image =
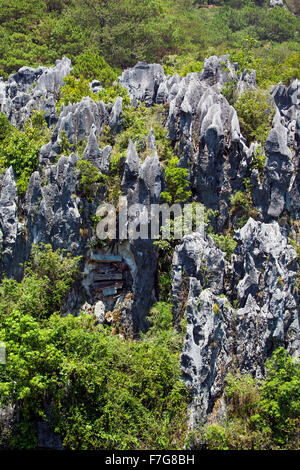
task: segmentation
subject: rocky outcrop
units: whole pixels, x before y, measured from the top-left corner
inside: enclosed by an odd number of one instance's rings
[[[137,153],[135,145],[130,141],[126,156],[124,171],[122,181],[122,186],[123,192],[126,196],[129,204],[142,204],[147,205],[159,203],[161,193],[164,189],[164,171],[159,161],[157,154],[151,156],[147,156],[142,163]],[[155,145],[155,139],[150,140],[150,153],[152,153]]]
[[[288,211],[294,220],[299,218],[299,161],[298,163],[299,150],[298,123],[300,119],[300,84],[299,80],[294,80],[288,88],[281,84],[276,87],[273,93],[275,104],[276,102],[277,110],[274,120],[274,126],[268,137],[266,145],[266,151],[267,159],[264,172],[263,189],[263,196],[265,217],[278,218],[284,211]]]
[[[99,137],[107,124],[109,120],[109,112],[103,101],[95,103],[90,97],[84,97],[80,103],[71,104],[63,106],[57,123],[49,143],[43,146],[40,152],[39,162],[42,166],[46,166],[54,162],[57,157],[63,150],[62,143],[64,136],[69,144],[76,150],[77,146],[87,141],[89,137],[92,139],[94,135]]]
[[[286,210],[295,220],[299,214],[298,160],[300,136],[299,97],[299,81],[295,79],[289,88],[281,84],[274,88],[273,95],[277,109],[272,130],[268,138],[266,148],[266,163],[262,177],[252,168],[255,146],[248,148],[241,133],[237,114],[221,93],[222,87],[229,81],[234,80],[237,84],[237,93],[256,88],[256,71],[247,71],[240,73],[229,61],[227,55],[219,58],[213,56],[205,60],[202,74],[192,72],[185,77],[175,76],[165,77],[160,69],[157,94],[154,90],[154,70],[159,70],[153,66],[140,65],[123,73],[121,82],[129,90],[132,101],[142,100],[148,103],[169,105],[169,113],[167,123],[168,135],[180,157],[180,165],[189,169],[192,189],[196,199],[207,207],[220,211],[219,224],[220,231],[228,225],[230,206],[230,197],[233,193],[242,189],[245,178],[250,178],[252,183],[252,198],[262,220],[269,221],[279,218]],[[140,86],[136,83],[140,78]]]
[[[2,189],[0,197],[0,222],[1,244],[1,260],[0,260],[2,267],[1,271],[6,273],[8,276],[17,274],[15,268],[22,260],[23,255],[24,255],[21,241],[24,234],[24,226],[18,218],[18,200],[15,176],[12,168],[10,167],[5,173],[2,184]]]
[[[159,73],[160,82],[156,95],[153,91],[155,86],[151,87],[151,101],[157,104],[167,104],[169,108],[167,124],[168,135],[180,157],[180,166],[190,169],[191,183],[198,201],[204,203],[207,207],[220,210],[220,230],[228,221],[230,195],[240,188],[251,159],[251,154],[241,133],[236,113],[221,93],[222,88],[229,80],[236,80],[239,92],[256,87],[255,75],[254,71],[238,74],[235,68],[229,61],[227,56],[219,57],[213,56],[204,61],[204,67],[202,73],[191,73],[184,77],[177,75],[166,77]],[[144,67],[143,72],[143,77],[140,87],[129,85],[131,77],[136,77],[136,69],[128,69],[121,77],[127,76],[127,81],[122,78],[122,83],[129,91],[133,102],[142,99],[147,103],[146,92],[141,90],[148,89],[145,84],[152,83],[153,69]]]
[[[173,260],[173,295],[175,320],[178,321],[178,304],[182,299],[183,272],[189,281],[186,312],[188,324],[181,360],[181,365],[184,378],[194,397],[191,409],[191,427],[207,420],[214,407],[217,399],[222,397],[226,376],[229,371],[239,370],[243,373],[249,373],[261,380],[264,376],[264,364],[266,360],[279,345],[285,346],[294,356],[299,356],[300,338],[298,296],[295,286],[298,266],[296,253],[276,222],[269,224],[258,222],[250,218],[246,225],[236,233],[235,237],[238,244],[232,259],[232,265],[225,261],[223,253],[215,245],[212,239],[204,234],[194,234],[186,237],[181,245],[176,248]]]
[[[46,120],[49,126],[55,123],[58,119],[55,107],[55,101],[58,97],[60,89],[64,82],[64,78],[69,75],[71,68],[71,61],[66,58],[57,61],[55,67],[45,68],[47,67],[41,67],[34,69],[27,67],[23,67],[16,73],[10,76],[4,87],[0,85],[0,103],[2,112],[6,114],[10,120],[12,124],[18,127],[22,127],[25,121],[29,119],[33,110],[44,111]]]
[[[265,167],[263,185],[263,190],[266,200],[263,209],[270,218],[279,218],[287,205],[288,192],[291,180],[294,170],[294,166],[292,162],[292,154],[287,144],[288,142],[288,130],[282,125],[278,116],[276,120],[274,128],[271,131],[267,139],[266,148],[267,159]]]
[[[236,233],[236,239],[238,243],[233,260],[234,275],[233,280],[234,289],[239,307],[237,311],[237,335],[240,344],[237,348],[238,366],[243,370],[250,371],[260,378],[264,372],[264,362],[279,345],[285,346],[295,356],[299,356],[299,316],[298,293],[295,287],[298,267],[297,254],[276,222],[269,224],[257,222],[250,218],[246,225]],[[253,333],[259,342],[254,346],[252,338]]]
[[[159,86],[165,77],[164,71],[162,66],[158,64],[152,64],[150,65],[145,62],[138,62],[134,68],[125,70],[119,79],[120,84],[127,89],[131,98],[133,105],[136,106],[139,100],[140,101],[144,102],[149,106],[153,105],[156,101],[157,93]]]
[[[124,72],[118,81],[127,88],[134,106],[141,100],[148,106],[162,104],[166,112],[166,128],[175,154],[179,156],[179,166],[187,168],[193,201],[204,204],[207,209],[219,210],[218,229],[222,230],[231,226],[232,220],[230,197],[245,188],[245,180],[251,183],[250,189],[257,220],[250,219],[235,235],[237,246],[230,262],[205,232],[188,235],[176,248],[173,261],[172,284],[174,322],[178,328],[183,314],[187,317],[188,326],[181,359],[183,376],[192,392],[191,425],[207,420],[218,399],[222,397],[226,375],[231,369],[249,372],[260,380],[264,375],[264,363],[278,345],[284,345],[294,356],[299,353],[299,313],[297,292],[295,287],[298,267],[296,252],[288,243],[289,227],[281,228],[277,222],[284,215],[299,220],[300,206],[299,148],[300,142],[299,81],[295,80],[288,88],[280,84],[272,90],[276,110],[273,125],[264,150],[266,158],[264,169],[253,168],[253,159],[259,143],[253,143],[249,149],[241,132],[237,113],[222,94],[222,88],[228,81],[235,80],[238,93],[257,87],[255,71],[242,72],[225,57],[213,57],[205,60],[202,73],[190,73],[186,77],[166,76],[161,65],[140,63]],[[28,259],[33,243],[51,243],[54,249],[66,249],[75,256],[82,256],[81,274],[65,300],[63,312],[76,314],[82,309],[95,314],[95,323],[121,324],[123,336],[134,336],[147,329],[146,315],[157,298],[156,284],[158,253],[151,240],[117,238],[106,246],[95,235],[95,216],[98,205],[105,201],[110,180],[112,147],[101,145],[104,130],[110,128],[112,137],[118,136],[123,124],[123,101],[120,96],[109,106],[85,96],[80,102],[63,106],[57,117],[54,103],[64,79],[71,70],[70,60],[64,59],[51,68],[21,69],[6,82],[0,81],[0,107],[13,124],[21,128],[33,109],[44,110],[48,125],[53,129],[50,141],[40,151],[38,169],[31,176],[26,194],[22,199],[18,196],[15,176],[11,167],[0,178],[0,274],[19,279],[23,276],[21,264]],[[139,154],[135,143],[130,141],[125,156],[120,159],[120,188],[127,204],[143,204],[145,208],[160,201],[161,192],[165,190],[164,168],[160,161],[153,131],[144,137],[143,154]],[[80,158],[89,162],[104,175],[92,201],[84,192],[77,163]],[[137,233],[144,224],[148,232],[149,213],[137,205],[137,211],[130,214],[122,229],[134,228]],[[40,427],[40,442],[48,441],[48,429]],[[95,81],[90,84],[92,91],[99,91],[100,83]],[[54,447],[60,445],[52,435]]]

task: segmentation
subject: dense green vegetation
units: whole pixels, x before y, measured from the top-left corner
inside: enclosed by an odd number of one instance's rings
[[[24,130],[17,130],[14,126],[10,126],[7,118],[0,112],[0,173],[6,168],[12,166],[17,178],[17,187],[20,194],[24,194],[27,188],[30,175],[37,169],[38,163],[38,157],[41,146],[48,142],[50,135],[43,114],[38,112],[33,112],[30,122],[25,123]]]
[[[94,317],[83,313],[78,317],[59,315],[61,301],[78,273],[78,260],[51,250],[49,245],[33,250],[31,262],[27,267],[22,282],[4,279],[0,287],[0,340],[7,344],[7,363],[5,367],[0,366],[0,406],[11,403],[18,403],[19,419],[9,437],[10,445],[16,448],[35,448],[37,443],[35,423],[44,419],[50,422],[51,428],[62,436],[64,447],[72,449],[167,449],[182,448],[186,429],[186,412],[188,394],[184,384],[180,379],[179,355],[182,347],[183,336],[173,331],[170,305],[161,303],[154,307],[149,316],[151,328],[140,340],[124,339],[107,326],[96,326]]]
[[[26,63],[31,66],[49,65],[63,55],[68,55],[73,61],[81,52],[91,50],[103,57],[113,67],[122,68],[141,60],[165,62],[169,70],[181,69],[184,74],[193,70],[200,71],[203,58],[214,53],[231,53],[241,65],[254,66],[259,72],[259,81],[264,84],[282,79],[287,80],[298,74],[299,53],[299,19],[283,8],[268,9],[268,1],[257,2],[253,0],[245,0],[241,2],[230,0],[210,2],[217,5],[213,8],[199,8],[205,2],[186,0],[137,0],[121,0],[117,2],[113,0],[16,0],[0,0],[0,72],[5,77]],[[78,64],[81,75],[83,63]]]
[[[227,378],[226,399],[228,412],[226,420],[223,424],[213,424],[204,426],[190,436],[190,443],[199,448],[217,450],[245,450],[300,449],[299,433],[300,427],[300,365],[299,360],[293,360],[283,348],[278,348],[266,365],[267,371],[267,379],[259,386],[256,380],[248,375],[235,375],[229,374]]]

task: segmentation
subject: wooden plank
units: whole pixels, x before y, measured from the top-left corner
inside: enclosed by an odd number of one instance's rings
[[[96,273],[94,276],[94,280],[97,281],[122,280],[122,278],[123,278],[121,273]]]
[[[112,255],[98,254],[92,253],[90,258],[92,261],[101,262],[110,262],[108,263],[116,262],[120,262],[122,261],[122,257],[118,255]]]

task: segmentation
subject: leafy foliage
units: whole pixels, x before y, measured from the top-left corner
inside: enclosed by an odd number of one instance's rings
[[[86,199],[92,201],[99,187],[100,182],[105,179],[103,174],[90,162],[82,159],[77,162],[76,167],[79,171],[80,190]]]
[[[4,124],[3,130],[4,138],[0,142],[0,170],[12,166],[17,178],[17,187],[20,194],[22,194],[26,191],[30,176],[37,168],[38,162],[38,157],[41,146],[45,144],[49,138],[49,134],[46,123],[41,113],[35,112],[32,116],[31,121],[26,123],[23,131],[19,130],[12,126],[9,126],[5,118],[0,118]]]
[[[84,77],[77,78],[73,75],[69,75],[64,81],[64,85],[61,88],[60,93],[60,97],[59,101],[57,105],[57,110],[59,114],[63,105],[67,106],[69,103],[73,104],[81,101],[83,97],[90,97],[96,100],[96,96],[95,95],[90,88],[89,84],[89,80],[82,78]]]
[[[256,91],[247,91],[240,95],[235,104],[235,106],[239,119],[242,133],[249,144],[254,141],[257,141],[264,144],[267,138],[268,134],[272,127],[272,122],[274,114],[274,108],[270,102],[270,98],[264,93],[261,91]]]
[[[90,88],[89,81],[81,77],[77,79],[72,75],[71,75],[65,79],[65,83],[61,89],[59,102],[57,104],[57,109],[58,113],[60,113],[62,106],[79,102],[85,97],[91,97],[95,102],[102,101],[107,104],[113,104],[117,97],[120,96],[123,98],[123,103],[124,107],[128,106],[130,102],[127,90],[122,87],[119,83],[115,83],[107,88],[104,88],[97,93],[94,93]]]
[[[250,35],[256,42],[256,51],[252,58],[259,62],[259,82],[265,80],[264,75],[278,77],[275,81],[292,78],[299,68],[297,63],[299,19],[283,8],[261,8],[260,2],[248,1],[227,0],[215,2],[218,8],[199,8],[199,3],[192,0],[137,0],[121,0],[117,2],[113,0],[49,0],[45,1],[39,0],[1,0],[0,5],[0,70],[4,77],[26,64],[32,66],[49,65],[62,55],[68,55],[75,65],[76,74],[88,79],[94,75],[90,70],[100,70],[99,56],[103,57],[112,67],[124,67],[135,64],[139,60],[146,60],[150,62],[165,61],[167,73],[179,72],[184,75],[192,71],[200,72],[203,59],[213,53],[240,52],[241,45]],[[274,51],[284,43],[287,53],[281,56],[274,70]],[[251,53],[247,55],[248,68]],[[107,67],[104,63],[103,75]],[[290,5],[295,0],[289,0]]]
[[[172,328],[173,319],[172,316],[172,304],[164,302],[159,302],[153,306],[148,316],[148,320],[150,321],[152,334],[161,331]]]
[[[175,203],[186,202],[191,195],[191,191],[189,189],[189,183],[188,179],[189,173],[188,169],[178,167],[179,159],[174,156],[168,162],[165,168],[165,173],[166,191],[161,193],[161,201],[169,203]]]
[[[185,417],[188,395],[184,384],[180,379],[179,355],[182,345],[182,336],[172,330],[169,306],[157,303],[152,313],[152,329],[139,340],[125,340],[117,335],[113,335],[110,327],[96,326],[93,316],[83,314],[78,317],[69,316],[63,317],[54,313],[57,307],[57,302],[68,289],[77,272],[78,259],[62,258],[60,253],[45,247],[43,251],[36,250],[22,282],[4,280],[0,287],[0,340],[5,341],[7,348],[7,365],[0,369],[0,404],[18,403],[19,420],[15,426],[10,446],[19,449],[35,448],[37,443],[35,423],[42,420],[48,421],[52,429],[61,435],[65,449],[169,449],[182,447],[186,428]]]
[[[252,167],[258,170],[260,178],[262,179],[264,168],[266,160],[266,156],[263,151],[262,147],[261,145],[257,147],[255,151],[253,160]]]
[[[233,217],[233,224],[240,228],[246,223],[249,217],[256,219],[258,214],[258,210],[254,207],[251,192],[251,184],[249,178],[245,178],[243,182],[245,188],[244,191],[238,191],[231,195],[230,200],[231,207],[230,210],[230,216]]]
[[[226,258],[230,261],[232,255],[235,249],[237,244],[230,233],[223,235],[214,234],[212,233],[211,235],[216,244],[220,249],[226,253]]]
[[[11,128],[9,121],[7,117],[7,116],[2,113],[0,113],[0,142],[4,140],[10,132]]]
[[[171,151],[170,142],[167,138],[167,133],[163,126],[165,118],[165,111],[164,106],[158,105],[147,107],[142,103],[138,104],[137,108],[125,104],[125,107],[123,113],[123,124],[122,122],[123,131],[115,139],[116,150],[121,153],[126,151],[130,140],[132,140],[136,145],[138,151],[142,153],[146,150],[147,144],[147,137],[151,129],[153,130],[157,146],[157,151],[161,161],[169,159],[171,155]]]
[[[78,56],[75,60],[75,64],[72,70],[72,74],[77,78],[81,77],[89,81],[96,79],[100,81],[102,86],[106,88],[107,87],[111,86],[113,82],[117,79],[117,75],[107,63],[104,58],[99,55],[92,50],[87,50]]]

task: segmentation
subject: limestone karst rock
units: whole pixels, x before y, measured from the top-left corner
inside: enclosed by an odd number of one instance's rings
[[[188,169],[190,186],[194,201],[219,212],[218,227],[220,232],[231,227],[232,221],[230,197],[243,189],[246,178],[251,182],[251,194],[257,220],[250,218],[241,229],[235,232],[237,246],[230,262],[209,236],[202,232],[187,236],[176,248],[173,261],[173,309],[175,324],[185,313],[188,324],[181,360],[183,376],[193,393],[191,412],[191,425],[206,419],[213,409],[217,399],[222,397],[226,375],[233,364],[244,372],[249,372],[261,379],[264,375],[264,363],[277,345],[283,345],[294,355],[299,354],[299,311],[296,281],[298,267],[296,251],[288,242],[288,228],[278,224],[282,215],[299,220],[300,204],[299,148],[300,144],[300,83],[296,79],[289,87],[279,84],[273,91],[275,118],[265,147],[266,159],[261,175],[252,163],[258,143],[247,146],[241,131],[237,113],[220,91],[229,80],[236,80],[238,93],[257,87],[255,71],[241,72],[227,58],[214,56],[205,60],[202,73],[190,73],[186,77],[166,76],[161,65],[141,63],[124,71],[119,79],[120,84],[128,89],[133,106],[142,100],[147,106],[162,105],[166,111],[166,128],[171,145],[178,157],[180,167]],[[32,69],[24,67],[5,82],[0,81],[0,106],[12,124],[21,128],[33,109],[43,110],[52,133],[50,141],[40,149],[38,169],[31,176],[25,197],[19,198],[13,168],[8,168],[0,178],[0,274],[19,279],[23,276],[21,264],[28,259],[33,244],[43,242],[82,256],[81,275],[65,300],[63,311],[76,314],[83,308],[91,308],[97,315],[97,322],[114,321],[104,316],[103,309],[112,313],[117,308],[126,334],[134,336],[147,329],[147,313],[157,298],[157,264],[158,250],[151,240],[115,240],[111,246],[104,246],[96,239],[93,220],[98,206],[106,199],[105,187],[101,185],[93,201],[89,201],[82,191],[77,163],[82,157],[109,178],[113,148],[100,142],[106,128],[110,128],[113,136],[121,133],[123,124],[123,100],[119,96],[111,106],[85,97],[78,103],[62,106],[59,117],[56,112],[55,103],[64,79],[71,71],[71,62],[64,57],[55,67]],[[145,151],[141,154],[132,140],[120,162],[120,188],[128,203],[148,205],[158,203],[165,188],[164,172],[153,129],[145,137]],[[63,154],[62,145],[64,133],[70,144],[69,156]],[[76,148],[78,144],[83,146],[81,158]],[[93,90],[100,84],[94,83]]]

